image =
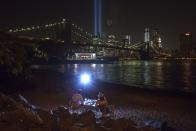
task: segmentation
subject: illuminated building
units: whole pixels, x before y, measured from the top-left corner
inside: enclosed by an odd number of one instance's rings
[[[153,31],[153,39],[152,37],[153,46],[157,48],[157,49],[161,49],[162,47],[162,41],[159,31],[157,29]]]
[[[116,36],[112,34],[108,35],[106,39],[107,43],[105,43],[109,46],[117,46],[117,43]],[[105,52],[104,50],[105,56],[110,56],[110,57],[114,56],[115,52],[115,50],[113,49],[108,49],[110,48],[106,49]]]
[[[96,58],[96,53],[75,53],[75,56],[76,60],[95,60]]]
[[[183,57],[191,57],[191,53],[193,50],[193,45],[194,47],[193,43],[195,43],[193,41],[192,34],[188,32],[184,33],[183,32],[180,36],[180,52]]]
[[[107,44],[111,46],[115,46],[117,42],[116,43],[116,39],[115,35],[108,35],[108,37]]]
[[[144,42],[150,42],[150,32],[149,28],[145,28],[144,35]]]
[[[129,46],[131,43],[131,36],[130,35],[126,35],[125,37],[125,41]]]

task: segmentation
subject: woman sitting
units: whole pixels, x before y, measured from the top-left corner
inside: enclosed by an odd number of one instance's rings
[[[71,103],[71,107],[72,109],[76,109],[80,107],[82,104],[83,106],[84,100],[81,94],[77,93],[73,95],[72,98]]]

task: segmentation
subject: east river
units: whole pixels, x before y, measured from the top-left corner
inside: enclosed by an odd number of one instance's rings
[[[176,91],[195,92],[196,84],[196,61],[158,61],[160,60],[152,61],[145,61],[133,60],[131,61],[124,61],[111,64],[69,64],[58,66],[58,70],[67,74],[71,74],[77,76],[83,73],[90,73],[93,78],[108,82],[116,83],[121,84],[140,87],[141,88],[161,89],[165,90]]]

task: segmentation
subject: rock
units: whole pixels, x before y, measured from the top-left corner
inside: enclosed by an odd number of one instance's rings
[[[34,127],[36,128],[29,128],[28,131],[44,131],[42,130],[47,131],[53,131],[51,130],[50,130],[42,128],[36,127],[38,128]]]
[[[144,121],[144,125],[148,127],[150,127],[156,129],[161,129],[161,131],[166,131],[167,129],[167,122],[164,122],[159,120],[149,119],[145,119]]]
[[[36,125],[42,125],[43,124],[43,120],[41,119],[39,115],[38,115],[34,112],[26,111],[25,109],[24,114],[26,116],[25,121],[29,122],[30,124],[30,122]]]
[[[61,106],[56,109],[52,111],[54,117],[56,122],[56,126],[57,130],[58,130],[62,131],[67,130],[71,127],[73,123],[72,119],[72,115],[70,114],[68,109],[66,107],[62,106]]]
[[[3,131],[21,131],[25,129],[22,129],[16,126],[5,123],[0,123],[0,129]]]
[[[44,128],[51,129],[55,129],[55,121],[54,117],[53,117],[51,112],[40,109],[39,110],[38,108],[37,113],[42,120],[43,120],[43,124]]]
[[[17,102],[11,98],[3,94],[0,94],[0,122],[3,123],[8,124],[8,125],[5,130],[12,130],[10,129],[16,130],[20,130],[20,131],[29,129],[30,128],[41,128],[41,127],[43,123],[42,119],[37,114],[37,113],[26,108],[22,104]],[[25,101],[24,98],[23,101]]]
[[[10,111],[6,112],[1,115],[0,120],[2,122],[8,123],[8,124],[17,126],[18,127],[34,127],[41,126],[43,123],[42,119],[35,113],[34,112],[30,112],[22,108],[21,109],[13,110],[15,111]]]
[[[19,105],[16,101],[9,97],[3,94],[0,94],[0,112],[3,112],[15,110],[19,107]]]
[[[78,119],[77,123],[83,123],[85,125],[95,125],[96,123],[95,114],[91,111],[87,111],[89,112],[86,112],[81,115],[80,116],[79,121]]]
[[[57,129],[60,131],[68,130],[72,125],[73,123],[72,124],[72,119],[70,118],[66,118],[68,119],[60,119],[57,123]]]
[[[160,130],[152,128],[153,127],[144,127],[139,129],[141,130],[139,131],[160,131]]]
[[[110,120],[106,120],[104,123],[104,126],[108,128],[110,128],[114,125],[116,121],[113,119],[108,119]]]
[[[171,127],[169,127],[168,126],[167,131],[177,131],[177,130]]]
[[[125,127],[127,128],[123,128],[127,131],[138,131],[137,124],[131,120],[126,120],[128,119],[120,118],[122,119],[118,119],[117,122],[119,125],[123,125]]]
[[[56,109],[52,111],[53,115],[58,118],[62,119],[66,119],[72,115],[69,113],[69,109],[63,106],[61,106]]]
[[[59,107],[51,112],[53,112],[53,115],[56,121],[56,126],[57,130],[62,131],[67,130],[72,126],[72,122],[71,115],[69,112],[69,110],[65,107],[61,106]]]
[[[68,130],[71,131],[95,131],[95,128],[92,126],[82,126],[84,127],[77,126],[73,126]]]
[[[80,117],[79,116],[77,113],[75,113],[71,115],[72,122],[75,123],[79,120]]]
[[[105,128],[107,127],[99,126],[101,127],[98,127],[94,130],[97,131],[113,131],[109,128]]]
[[[133,131],[138,131],[137,127],[136,129],[136,124],[130,120],[129,120],[122,118],[120,119],[115,120],[113,119],[107,120],[104,124],[104,125],[106,128],[110,128],[115,131],[130,131],[128,130]]]
[[[28,100],[21,95],[20,94],[16,97],[16,101],[21,104],[26,108],[30,109],[31,110],[35,110],[39,108],[29,103]]]

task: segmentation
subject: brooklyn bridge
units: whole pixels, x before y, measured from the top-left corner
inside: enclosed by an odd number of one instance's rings
[[[102,57],[125,57],[127,58],[132,57],[136,57],[142,59],[170,57],[170,54],[166,53],[158,46],[150,41],[144,41],[136,43],[129,44],[125,41],[120,41],[116,40],[111,42],[111,40],[109,43],[108,39],[100,36],[96,36],[93,34],[86,31],[82,28],[71,21],[66,19],[62,19],[62,20],[56,22],[43,25],[39,25],[27,27],[25,28],[23,27],[15,29],[10,29],[9,32],[13,34],[17,35],[24,39],[28,40],[29,45],[34,46],[38,49],[42,47],[45,44],[49,43],[53,45],[54,47],[57,46],[62,46],[66,58],[70,59],[74,57],[75,53],[95,53],[97,56]],[[40,42],[35,42],[38,41]]]

